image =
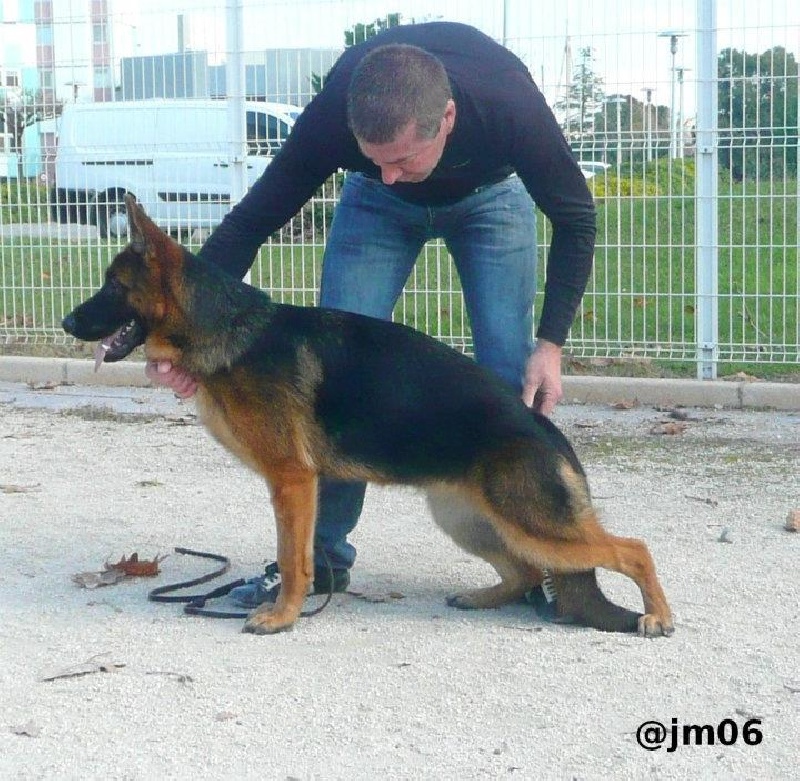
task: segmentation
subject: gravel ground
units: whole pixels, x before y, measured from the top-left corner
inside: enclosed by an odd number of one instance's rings
[[[543,623],[528,605],[470,614],[445,607],[445,594],[493,580],[490,568],[459,550],[433,526],[420,495],[408,489],[371,489],[354,541],[360,552],[349,594],[337,596],[325,611],[279,636],[242,635],[240,621],[185,617],[178,606],[147,602],[149,588],[206,572],[209,565],[173,553],[161,563],[162,575],[89,590],[72,583],[72,576],[134,552],[147,559],[181,546],[221,553],[232,559],[230,578],[252,575],[275,556],[274,528],[266,489],[197,426],[191,403],[176,402],[166,391],[63,387],[39,388],[0,382],[0,678],[4,700],[0,722],[0,776],[4,779],[376,779],[563,779],[776,779],[797,777],[800,677],[798,670],[798,535],[783,529],[788,512],[800,506],[800,414],[686,408],[677,420],[661,409],[563,405],[555,415],[584,461],[605,524],[616,533],[642,537],[650,546],[677,622],[673,638],[651,640]],[[602,586],[615,600],[639,609],[639,598],[629,581],[603,572]],[[647,751],[636,742],[644,722],[660,722],[669,733],[662,747]]]

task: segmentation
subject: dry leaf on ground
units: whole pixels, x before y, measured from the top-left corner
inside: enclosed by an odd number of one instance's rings
[[[122,556],[118,562],[113,563],[106,562],[102,571],[78,573],[72,576],[72,580],[78,585],[88,589],[92,589],[100,587],[113,585],[129,577],[156,577],[160,572],[159,565],[167,556],[157,556],[150,560],[140,560],[137,553],[133,553],[130,557]]]
[[[0,484],[0,493],[11,494],[37,492],[40,488],[40,483],[30,485]]]
[[[159,566],[160,562],[164,560],[167,556],[157,556],[150,560],[139,560],[138,553],[134,552],[128,559],[123,555],[118,562],[111,564],[106,561],[105,570],[118,570],[131,577],[155,577],[160,573]]]
[[[126,578],[125,572],[111,568],[100,572],[86,572],[78,573],[72,576],[72,581],[83,588],[92,589],[113,585]]]
[[[687,424],[682,422],[666,421],[662,421],[651,428],[649,433],[655,435],[663,435],[672,436],[682,434],[687,428]]]

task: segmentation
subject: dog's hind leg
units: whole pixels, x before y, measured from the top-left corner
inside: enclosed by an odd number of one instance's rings
[[[556,608],[558,617],[562,620],[608,632],[637,632],[641,614],[627,609],[609,600],[599,586],[595,568],[584,572],[562,573],[552,573],[552,579],[557,597]]]
[[[519,600],[528,590],[541,583],[543,576],[540,570],[510,555],[507,547],[488,519],[477,511],[474,506],[453,491],[441,490],[429,490],[427,497],[429,507],[437,525],[454,540],[459,547],[491,564],[501,579],[499,583],[489,587],[475,589],[452,595],[447,598],[448,605],[462,609],[476,609],[495,608]]]
[[[428,504],[435,521],[461,548],[491,564],[500,576],[501,583],[452,595],[447,598],[448,605],[463,609],[494,608],[517,601],[526,593],[542,582],[544,572],[512,554],[487,517],[478,512],[473,504],[454,491],[440,490],[427,492]],[[609,632],[636,632],[641,614],[629,610],[612,602],[604,595],[597,582],[596,571],[592,569],[584,572],[552,573],[557,597],[557,615],[563,620]]]
[[[616,537],[603,529],[592,506],[585,477],[565,458],[553,460],[546,451],[537,450],[528,440],[510,441],[486,458],[473,473],[472,485],[476,507],[490,517],[497,531],[513,555],[533,566],[556,573],[584,572],[600,567],[621,573],[632,579],[641,591],[645,611],[638,621],[639,633],[647,636],[670,635],[673,631],[671,612],[656,574],[652,558],[645,544],[637,539]]]
[[[277,522],[278,564],[281,575],[281,587],[274,606],[266,604],[259,607],[250,614],[242,631],[257,634],[272,634],[290,629],[299,616],[313,576],[313,538],[316,515],[317,477],[313,472],[298,470],[277,479],[271,479],[272,499]]]
[[[593,511],[588,510],[581,513],[581,518],[569,526],[569,539],[542,536],[537,532],[531,533],[516,523],[503,518],[498,520],[498,527],[510,548],[518,555],[533,564],[558,573],[568,573],[586,571],[599,567],[618,572],[632,579],[640,589],[644,604],[644,614],[638,620],[638,632],[645,636],[671,635],[674,631],[671,612],[656,573],[652,558],[645,544],[638,539],[617,537],[606,532],[598,522]]]

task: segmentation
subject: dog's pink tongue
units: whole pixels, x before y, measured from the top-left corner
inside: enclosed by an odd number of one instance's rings
[[[95,350],[94,355],[95,362],[94,371],[97,372],[103,362],[108,351],[122,329],[118,329],[115,333],[99,342]]]
[[[109,348],[108,339],[98,343],[94,353],[95,364],[94,365],[94,371],[97,372],[104,360],[106,354]]]

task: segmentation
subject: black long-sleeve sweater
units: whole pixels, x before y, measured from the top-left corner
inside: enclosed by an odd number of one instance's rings
[[[412,202],[433,207],[452,202],[515,171],[539,208],[552,223],[552,239],[549,250],[544,303],[536,336],[563,345],[591,272],[596,226],[594,203],[583,176],[553,114],[521,60],[475,28],[458,23],[438,22],[394,27],[364,43],[347,49],[331,70],[322,89],[303,111],[284,145],[255,184],[213,232],[201,250],[201,256],[242,277],[266,239],[293,217],[328,177],[338,170],[357,171],[380,180],[380,169],[362,154],[346,122],[346,97],[352,71],[368,50],[389,43],[413,44],[440,58],[449,77],[456,107],[456,121],[438,165],[426,181],[390,185],[394,193]]]

